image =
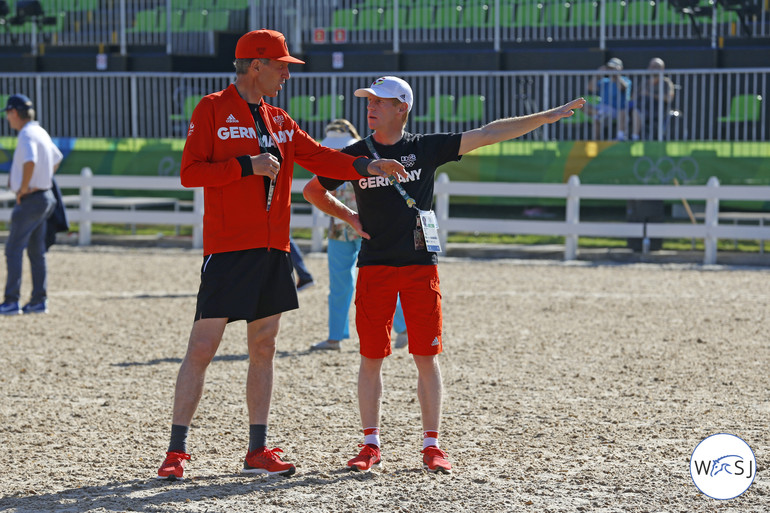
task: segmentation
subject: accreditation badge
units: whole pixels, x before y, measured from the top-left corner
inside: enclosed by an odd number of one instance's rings
[[[419,217],[425,242],[426,249],[431,252],[442,252],[439,239],[437,218],[434,211],[431,210],[427,211],[419,210]]]

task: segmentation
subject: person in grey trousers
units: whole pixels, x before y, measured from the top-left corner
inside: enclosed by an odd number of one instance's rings
[[[5,245],[5,252],[7,272],[4,301],[0,306],[0,315],[17,315],[23,313],[47,313],[47,294],[46,241],[47,221],[55,208],[56,202],[52,189],[53,175],[64,157],[46,131],[35,119],[36,113],[32,101],[22,93],[9,96],[4,110],[10,127],[19,133],[9,175],[9,187],[16,195],[16,203],[12,212],[8,238]],[[22,274],[23,252],[26,247],[32,278],[32,291],[30,301],[21,309],[19,305]]]

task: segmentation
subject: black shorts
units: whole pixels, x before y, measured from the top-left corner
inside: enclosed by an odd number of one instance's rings
[[[293,275],[293,268],[289,253],[274,249],[259,248],[255,249],[212,254],[205,257],[201,268],[201,282],[197,298],[195,320],[207,318],[227,318],[229,322],[240,320],[253,321],[298,308],[298,298]]]

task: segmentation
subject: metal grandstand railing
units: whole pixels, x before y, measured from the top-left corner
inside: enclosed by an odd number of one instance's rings
[[[243,33],[252,29],[266,27],[282,31],[295,52],[320,43],[336,44],[342,49],[363,44],[384,45],[399,53],[402,44],[481,43],[500,50],[505,44],[591,41],[603,49],[611,40],[686,39],[706,39],[715,48],[725,39],[770,37],[770,0],[272,0],[41,0],[40,12],[28,9],[28,3],[9,0],[9,14],[0,16],[0,46],[29,48],[34,55],[51,46],[89,45],[116,46],[124,56],[136,47],[158,47],[169,54],[212,55],[215,50],[214,33],[219,32]]]
[[[225,88],[235,77],[229,74],[121,73],[14,74],[0,74],[0,104],[5,105],[5,94],[24,93],[31,97],[37,108],[38,118],[54,137],[103,138],[183,138],[192,112],[201,96]],[[770,92],[770,69],[669,70],[664,74],[672,80],[675,90],[673,101],[651,100],[645,104],[638,95],[651,80],[662,75],[644,70],[628,70],[621,72],[631,83],[629,98],[635,102],[641,116],[639,135],[642,140],[722,140],[767,141],[770,134],[770,110],[767,99]],[[500,118],[529,114],[560,105],[582,95],[598,104],[597,92],[589,89],[591,79],[608,77],[618,72],[531,71],[474,73],[448,72],[398,74],[411,83],[415,94],[414,108],[410,115],[407,130],[417,132],[465,131]],[[353,90],[367,85],[381,74],[363,73],[295,73],[270,103],[285,109],[311,135],[321,139],[326,122],[338,117],[349,118],[362,133],[366,133],[365,100],[353,96]],[[525,136],[529,140],[613,140],[621,128],[629,138],[633,132],[633,110],[627,107],[624,126],[611,119],[604,120],[601,131],[594,131],[595,121],[583,112],[553,125],[547,125]],[[0,136],[14,135],[6,122],[0,125]]]

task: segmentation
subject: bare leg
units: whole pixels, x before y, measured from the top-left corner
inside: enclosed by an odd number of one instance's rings
[[[195,321],[191,333],[186,354],[180,368],[177,379],[175,391],[174,410],[172,420],[173,424],[189,426],[202,396],[206,371],[218,348],[227,322],[227,318],[214,318]]]
[[[358,381],[358,397],[362,428],[379,427],[382,390],[382,378],[381,369],[384,358],[376,359],[372,359],[361,356]]]
[[[273,380],[273,362],[276,345],[276,338],[279,330],[281,313],[252,322],[247,325],[247,334],[249,353],[249,364],[246,388],[247,404],[250,424],[267,424],[271,400]]]
[[[438,355],[423,356],[419,355],[413,355],[414,360],[418,370],[418,386],[417,390],[421,408],[423,430],[439,430],[442,404],[443,389],[442,380],[438,359]]]

